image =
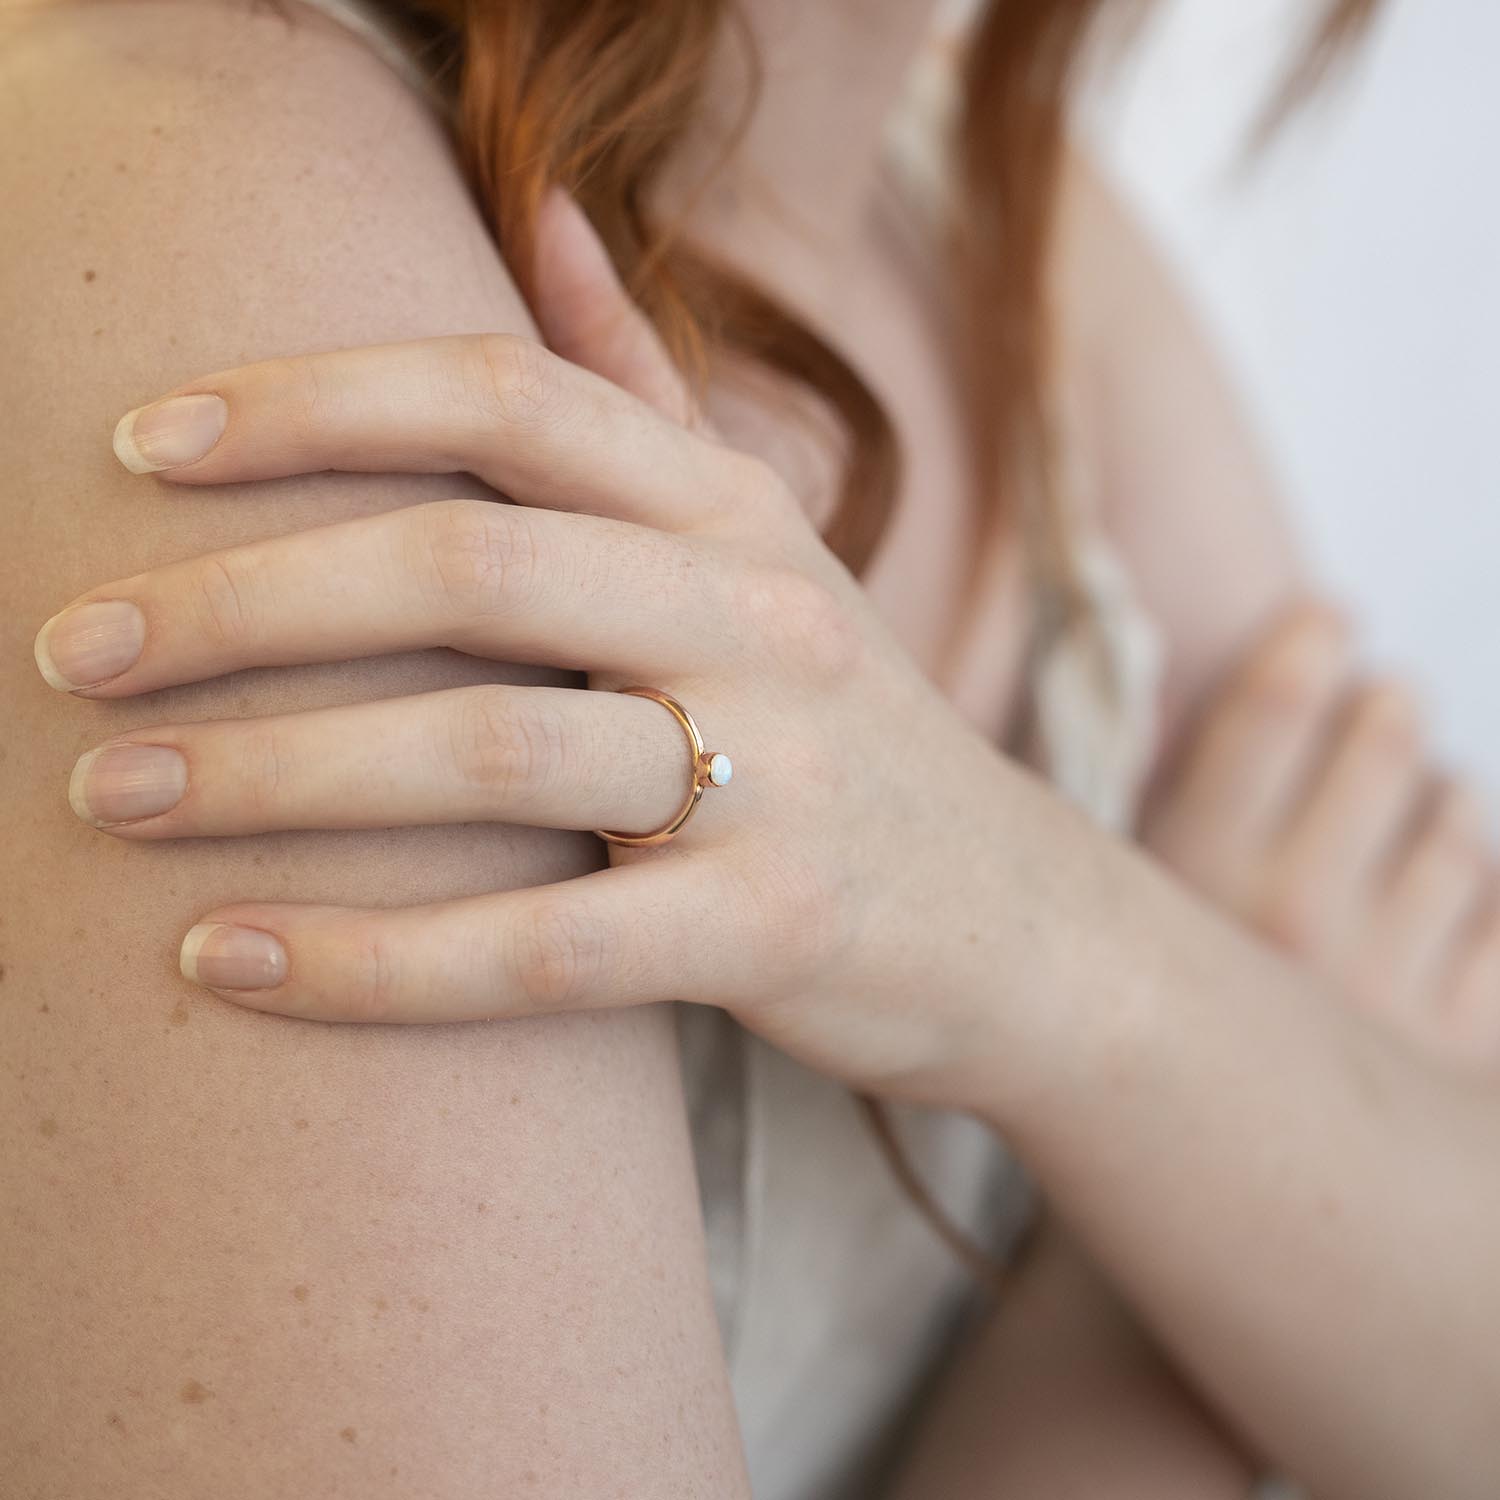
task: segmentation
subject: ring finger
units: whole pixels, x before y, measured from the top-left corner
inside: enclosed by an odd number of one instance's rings
[[[75,766],[68,796],[79,817],[118,836],[149,839],[233,835],[296,829],[341,829],[493,821],[549,828],[647,830],[663,825],[681,808],[692,783],[691,757],[682,731],[661,705],[635,695],[564,688],[482,685],[378,702],[253,719],[155,727],[132,732],[86,753]]]

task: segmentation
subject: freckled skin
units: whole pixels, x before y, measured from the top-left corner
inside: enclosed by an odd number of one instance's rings
[[[51,1138],[57,1134],[59,1128],[58,1123],[54,1118],[48,1117],[41,1121],[38,1128],[41,1135]]]
[[[344,29],[299,10],[296,24],[235,2],[27,8],[25,49],[8,46],[12,7],[0,10],[0,183],[7,205],[0,279],[14,285],[0,377],[7,412],[0,685],[8,760],[0,882],[0,955],[11,970],[0,1057],[0,1268],[8,1354],[0,1369],[0,1495],[176,1499],[368,1495],[379,1471],[295,1413],[328,1410],[330,1390],[406,1458],[413,1494],[507,1493],[529,1467],[566,1493],[743,1496],[706,1280],[668,1011],[463,1027],[340,1027],[261,1015],[187,989],[175,962],[181,932],[222,901],[258,898],[402,905],[547,884],[595,869],[602,854],[588,834],[477,825],[127,844],[80,826],[62,793],[75,756],[112,735],[152,724],[283,712],[483,682],[573,680],[444,651],[248,674],[107,704],[52,693],[30,661],[34,630],[78,593],[173,558],[483,487],[454,476],[315,476],[208,494],[117,471],[108,437],[121,412],[199,374],[305,347],[353,347],[450,330],[531,328],[427,107]],[[564,1456],[514,1401],[492,1411],[494,1389],[543,1385],[588,1419]],[[372,1307],[371,1270],[393,1287],[427,1286],[432,1312]],[[676,1398],[687,1398],[697,1457],[663,1459],[659,1435],[678,1426]],[[630,1269],[637,1253],[667,1260],[679,1294],[666,1301]],[[316,1264],[325,1289],[300,1303],[277,1275]],[[106,1423],[130,1383],[139,1387],[124,1434]],[[622,1385],[611,1373],[617,1348],[630,1349],[641,1379]],[[183,1400],[183,1364],[194,1365],[202,1400]],[[56,1110],[57,1138],[39,1134],[38,1103]],[[235,69],[229,84],[206,86],[216,58]],[[287,1109],[316,1098],[319,1130]],[[495,1194],[476,1215],[473,1183]],[[391,287],[386,271],[423,270]],[[191,1024],[169,1021],[185,997]]]
[[[293,1287],[292,1292],[294,1299],[300,1302],[304,1302],[308,1299],[309,1293],[309,1288],[305,1285],[300,1284]]]
[[[196,1380],[189,1380],[182,1387],[180,1391],[180,1400],[185,1404],[202,1404],[215,1394]]]
[[[357,1437],[356,1430],[352,1427],[346,1427],[340,1430],[340,1436],[347,1442],[351,1444],[355,1443]]]
[[[84,271],[83,278],[85,282],[93,282],[96,278],[97,272],[91,269]]]

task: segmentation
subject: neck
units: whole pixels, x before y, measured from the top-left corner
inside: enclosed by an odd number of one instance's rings
[[[775,253],[778,259],[796,247],[830,265],[856,242],[866,223],[888,117],[934,16],[935,0],[739,0],[762,79],[754,111],[728,162],[712,177],[707,191],[693,199],[693,190],[719,163],[742,113],[748,79],[741,29],[728,25],[708,82],[703,126],[683,147],[667,185],[668,194],[688,197],[693,232],[735,252],[737,259]]]

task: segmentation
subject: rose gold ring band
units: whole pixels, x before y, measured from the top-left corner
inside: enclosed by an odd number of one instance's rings
[[[726,786],[732,774],[732,765],[728,756],[721,753],[707,751],[695,720],[682,704],[664,692],[644,686],[631,686],[618,691],[651,699],[666,708],[680,724],[689,742],[691,787],[686,801],[680,810],[669,822],[653,832],[635,835],[600,829],[594,830],[599,837],[610,843],[627,847],[651,847],[665,843],[678,833],[694,812],[707,786]]]

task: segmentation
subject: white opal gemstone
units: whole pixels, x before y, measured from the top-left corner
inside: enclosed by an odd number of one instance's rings
[[[708,768],[708,779],[716,786],[726,785],[731,779],[733,772],[732,762],[728,756],[722,753],[716,753],[711,757]]]

